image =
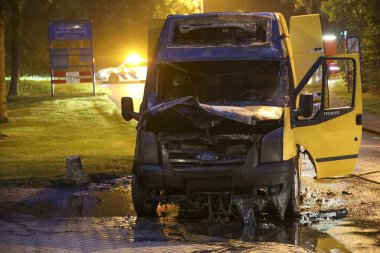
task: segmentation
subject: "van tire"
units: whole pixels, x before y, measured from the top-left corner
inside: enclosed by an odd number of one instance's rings
[[[292,173],[291,185],[289,202],[288,203],[286,213],[288,217],[293,217],[293,218],[297,216],[299,212],[300,200],[300,190],[301,182],[300,184],[299,165],[299,159],[297,159],[293,170]]]
[[[144,186],[136,175],[137,174],[133,174],[132,177],[132,181],[131,185],[132,191],[132,200],[134,208],[138,216],[145,216],[154,215],[156,212],[158,205],[158,201],[152,200],[147,200],[148,193],[148,189]]]

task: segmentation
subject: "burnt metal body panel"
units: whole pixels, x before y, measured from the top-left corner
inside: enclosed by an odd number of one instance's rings
[[[279,158],[282,143],[281,139],[283,128],[279,128],[266,135],[221,135],[208,138],[200,134],[186,135],[174,135],[158,136],[157,142],[145,142],[145,146],[155,145],[148,150],[156,150],[160,158],[152,164],[144,157],[139,156],[144,160],[136,161],[136,174],[143,177],[148,187],[159,190],[169,191],[174,188],[176,195],[185,194],[189,191],[232,190],[239,188],[246,188],[246,194],[250,195],[254,187],[269,186],[275,184],[289,185],[290,173],[294,167],[294,160],[283,161]],[[259,158],[266,157],[266,163],[259,163]],[[274,153],[273,157],[268,157],[266,153]],[[263,140],[266,144],[262,145]]]
[[[223,189],[227,190],[244,187],[256,189],[262,186],[267,186],[281,184],[288,187],[291,180],[291,172],[295,165],[294,159],[284,161],[262,164],[257,163],[255,167],[248,166],[249,163],[254,163],[256,158],[252,151],[245,165],[236,167],[230,166],[217,167],[217,166],[206,168],[196,167],[180,169],[176,169],[168,165],[168,161],[163,164],[137,164],[136,173],[143,177],[146,183],[150,188],[162,190],[162,189],[171,188],[184,189],[179,192],[185,193],[188,190],[198,191],[203,190]],[[195,183],[192,185],[188,183]]]
[[[214,126],[224,119],[227,119],[250,125],[255,125],[258,121],[271,120],[279,120],[283,112],[283,108],[281,107],[257,105],[235,106],[211,105],[199,103],[194,97],[188,96],[185,97],[159,104],[144,113],[144,116],[153,116],[163,112],[172,113],[173,110],[178,112],[193,123],[197,127],[201,129],[206,129]]]

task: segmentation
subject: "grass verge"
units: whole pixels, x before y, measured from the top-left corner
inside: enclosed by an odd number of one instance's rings
[[[368,93],[363,93],[363,110],[370,113],[379,115],[380,117],[380,96]]]
[[[362,94],[363,106],[363,111],[370,113],[375,114],[380,116],[380,96],[368,93],[364,93]],[[333,89],[334,93],[339,99],[343,100],[346,104],[350,104],[352,97],[352,93],[348,93],[346,87],[342,86],[338,86]]]
[[[8,136],[0,140],[0,186],[54,186],[65,173],[65,158],[72,155],[80,155],[85,171],[89,173],[91,179],[129,175],[131,170],[131,161],[133,156],[135,141],[135,123],[125,122],[120,115],[120,109],[108,98],[106,89],[96,96],[91,96],[92,86],[75,85],[66,87],[62,86],[57,87],[55,98],[50,97],[50,87],[47,82],[32,83],[26,82],[20,85],[20,93],[24,96],[8,99],[8,113],[10,121],[0,125],[0,132]]]

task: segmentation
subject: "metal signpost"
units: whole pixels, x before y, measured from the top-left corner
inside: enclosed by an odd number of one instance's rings
[[[50,60],[51,84],[51,95],[54,96],[54,84],[71,83],[93,83],[93,95],[95,95],[95,85],[94,68],[93,51],[92,28],[92,21],[88,20],[75,20],[73,21],[53,21],[49,22],[49,38]]]

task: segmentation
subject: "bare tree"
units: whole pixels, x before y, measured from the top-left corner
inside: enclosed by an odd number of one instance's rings
[[[7,112],[6,95],[6,91],[5,72],[5,50],[4,46],[5,26],[5,4],[6,4],[5,0],[0,0],[0,122],[4,122],[8,120]]]

